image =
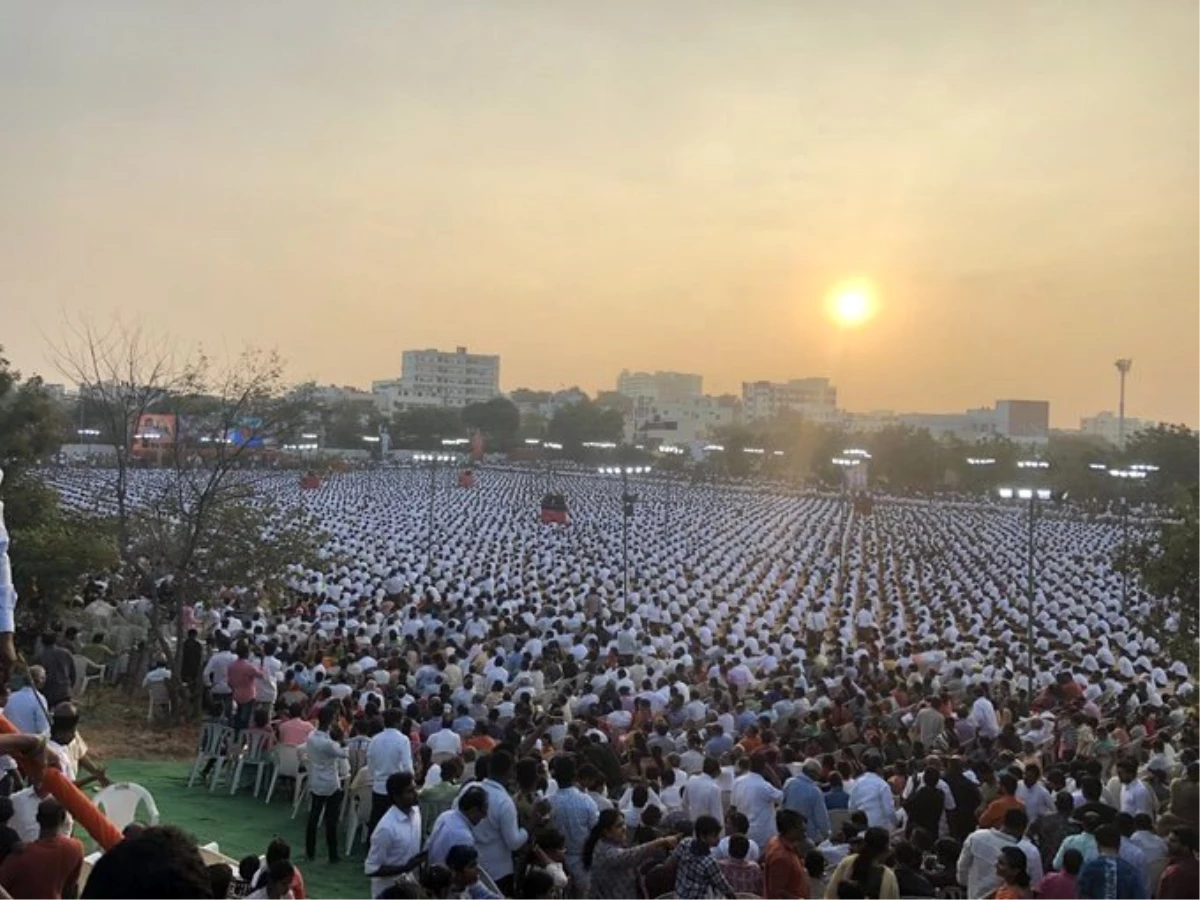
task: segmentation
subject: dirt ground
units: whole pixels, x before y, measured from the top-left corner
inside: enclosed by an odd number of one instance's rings
[[[117,759],[171,761],[190,759],[195,753],[199,731],[197,723],[172,724],[165,721],[160,710],[153,725],[147,722],[147,699],[141,691],[128,696],[122,689],[106,687],[98,689],[91,687],[80,701],[81,719],[79,729],[91,752],[103,760]]]

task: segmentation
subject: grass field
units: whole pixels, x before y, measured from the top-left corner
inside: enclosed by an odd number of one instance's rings
[[[332,866],[326,861],[323,834],[318,836],[318,861],[309,864],[304,858],[304,831],[306,810],[302,809],[294,821],[291,817],[291,789],[281,790],[278,786],[271,805],[250,797],[250,787],[231,797],[225,787],[212,794],[199,782],[189,790],[186,785],[190,765],[182,762],[149,762],[119,758],[108,764],[109,777],[114,781],[136,782],[151,792],[159,809],[161,823],[175,825],[192,834],[201,844],[216,841],[225,855],[238,859],[250,854],[261,855],[272,838],[281,837],[291,843],[293,862],[301,869],[309,898],[369,898],[369,881],[363,876],[363,860],[366,849],[360,840],[354,856]],[[339,844],[344,847],[344,832],[339,829]]]

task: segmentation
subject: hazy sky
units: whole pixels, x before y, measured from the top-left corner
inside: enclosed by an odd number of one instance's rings
[[[299,377],[361,385],[398,373],[402,348],[463,346],[502,355],[502,387],[611,387],[621,367],[701,371],[709,391],[739,391],[741,380],[831,375],[848,409],[955,410],[1007,397],[1050,399],[1054,424],[1075,427],[1080,415],[1116,406],[1115,358],[1131,356],[1130,414],[1198,424],[1198,21],[1194,0],[897,1],[893,0],[427,2],[10,0],[0,6],[0,343],[22,369],[50,371],[44,347],[65,312],[124,317],[205,345],[277,346]],[[881,309],[868,328],[840,333],[824,315],[828,286],[852,275],[874,280]]]

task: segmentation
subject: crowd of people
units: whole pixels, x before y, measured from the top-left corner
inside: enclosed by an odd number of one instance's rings
[[[1040,518],[1031,630],[1023,513],[980,501],[877,498],[868,513],[838,495],[645,479],[631,520],[626,591],[620,487],[588,474],[560,475],[556,487],[571,498],[571,526],[540,526],[533,507],[545,484],[540,473],[485,471],[471,490],[429,483],[429,472],[376,470],[346,474],[308,492],[279,475],[261,479],[258,487],[279,502],[302,504],[328,534],[321,568],[293,567],[288,596],[262,598],[252,588],[226,592],[185,611],[189,632],[181,678],[214,722],[303,748],[311,799],[304,856],[316,860],[322,818],[329,860],[339,860],[336,825],[351,794],[369,791],[365,873],[372,896],[559,897],[1179,897],[1200,895],[1196,855],[1200,791],[1194,674],[1147,630],[1153,599],[1132,584],[1125,602],[1111,558],[1121,534],[1114,524],[1060,509]],[[260,867],[265,896],[295,895],[296,862],[280,857]],[[68,503],[95,508],[103,489],[66,470],[57,485]],[[102,621],[113,601],[94,599],[88,621]],[[143,490],[163,475],[145,471]]]

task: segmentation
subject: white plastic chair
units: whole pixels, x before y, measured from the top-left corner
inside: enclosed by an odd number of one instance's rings
[[[234,741],[234,732],[232,728],[215,722],[208,722],[203,725],[200,735],[197,752],[197,756],[190,775],[187,786],[191,787],[207,763],[211,761],[215,765],[218,758],[228,752],[228,745]]]
[[[156,707],[165,707],[169,714],[171,710],[171,702],[166,683],[161,681],[151,683],[148,688],[149,701],[148,716],[147,722],[153,722],[154,714]]]
[[[304,768],[298,747],[282,744],[276,748],[276,757],[275,766],[268,789],[265,802],[270,804],[275,787],[280,777],[287,777],[293,779],[294,783],[293,800],[293,818],[298,810],[307,780],[307,773]]]
[[[157,825],[159,821],[159,812],[152,795],[147,789],[135,783],[122,782],[111,784],[94,797],[93,802],[118,829],[122,829],[135,821],[139,805],[145,805],[150,816],[149,826]]]
[[[106,673],[106,666],[94,662],[87,657],[77,653],[74,657],[76,672],[75,694],[77,698],[83,696],[88,685],[93,682],[102,684]]]
[[[265,732],[245,733],[245,744],[241,748],[234,765],[229,794],[234,795],[241,785],[243,771],[247,765],[255,768],[254,798],[258,796],[261,790],[266,768],[273,765],[273,756],[267,745],[271,735]]]
[[[349,857],[353,851],[355,843],[360,832],[366,832],[370,822],[372,803],[372,783],[370,779],[364,779],[358,790],[350,793],[346,796],[347,818],[345,856]],[[370,834],[365,834],[365,838],[369,842]]]

